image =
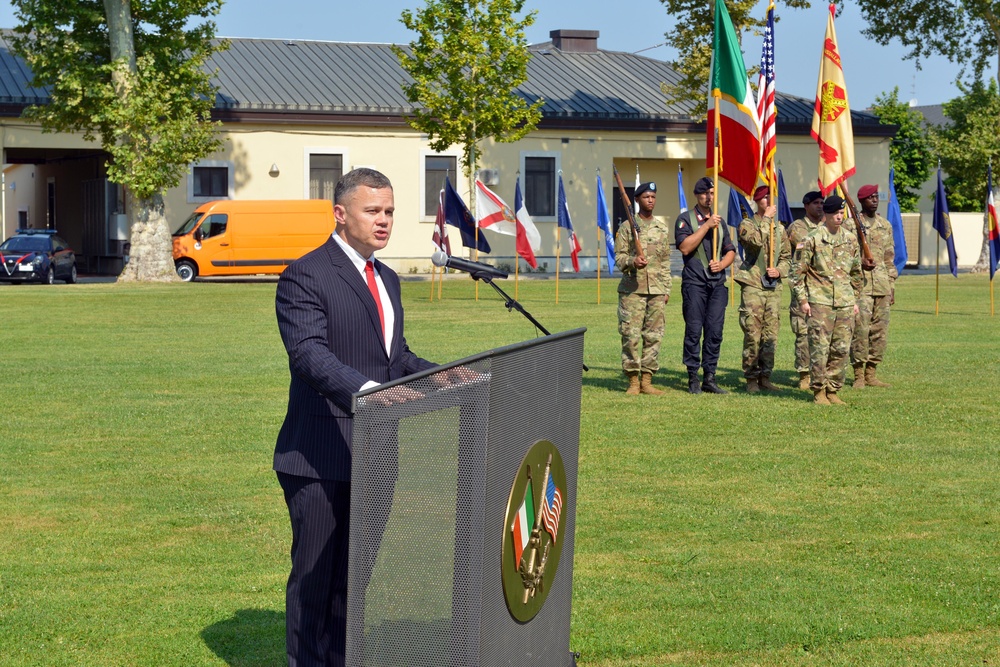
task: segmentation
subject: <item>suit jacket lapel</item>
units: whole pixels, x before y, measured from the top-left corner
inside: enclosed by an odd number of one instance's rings
[[[373,329],[373,333],[383,340],[382,349],[385,349],[381,323],[376,305],[367,284],[361,276],[357,269],[335,240],[331,237],[327,242],[325,246],[330,256],[331,263],[347,285],[354,291],[360,302],[364,305]]]
[[[375,262],[378,268],[379,273],[383,281],[393,309],[393,325],[392,346],[388,357],[392,359],[399,353],[403,337],[402,326],[402,313],[401,292],[398,278],[395,274],[388,270],[383,263],[376,259]]]

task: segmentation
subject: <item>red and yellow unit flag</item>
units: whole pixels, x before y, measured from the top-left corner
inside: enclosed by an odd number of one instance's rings
[[[516,565],[520,564],[524,551],[528,545],[535,522],[535,502],[533,496],[532,483],[529,478],[524,498],[513,521],[511,528],[513,539],[514,556]]]
[[[751,88],[738,38],[723,0],[715,0],[714,35],[709,87],[709,112],[707,122],[707,146],[711,148],[707,158],[708,175],[715,175],[749,197],[757,182],[760,157],[760,124],[757,113],[757,107]],[[711,147],[718,145],[719,151],[718,165]],[[716,124],[716,114],[720,118]]]
[[[811,135],[819,143],[819,188],[824,197],[832,193],[837,186],[855,173],[855,163],[852,120],[834,25],[835,4],[830,3],[829,12],[818,81]]]

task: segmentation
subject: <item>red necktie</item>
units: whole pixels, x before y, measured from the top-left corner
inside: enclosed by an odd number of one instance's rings
[[[377,307],[383,335],[383,340],[385,337],[385,319],[378,287],[375,278],[374,267],[372,261],[367,261],[365,267],[365,273],[368,286]]]

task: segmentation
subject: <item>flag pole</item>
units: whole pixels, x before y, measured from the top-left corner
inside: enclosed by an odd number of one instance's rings
[[[601,305],[601,265],[600,261],[601,257],[602,232],[599,226],[596,231],[597,235],[596,257],[597,277],[597,304]]]
[[[515,250],[514,260],[515,268],[515,301],[518,297],[519,279],[519,261],[516,248]]]
[[[555,302],[558,306],[559,300],[559,292],[560,246],[560,240],[559,227],[557,223],[554,228],[555,238]]]
[[[935,274],[936,278],[935,285],[935,316],[937,316],[939,312],[939,277],[940,255],[940,234],[937,235],[936,254],[936,261]]]
[[[713,187],[716,194],[713,198],[713,216],[718,216],[718,192],[719,170],[720,136],[720,105],[721,93],[717,92],[713,92],[714,104],[714,132],[713,165]],[[712,252],[712,261],[718,261],[718,226],[713,229]]]
[[[430,292],[429,301],[433,302],[434,296],[435,277],[437,268],[432,264],[431,271]]]

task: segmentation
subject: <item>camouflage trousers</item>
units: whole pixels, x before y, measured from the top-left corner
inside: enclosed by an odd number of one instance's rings
[[[837,392],[842,388],[846,374],[855,318],[853,307],[836,308],[832,306],[811,304],[811,313],[808,322],[810,357],[811,390],[816,391],[825,388],[830,391]]]
[[[651,295],[635,293],[627,294],[620,293],[618,310],[619,330],[622,340],[622,368],[625,373],[647,372],[652,373],[660,369],[658,360],[660,344],[664,334],[666,295]]]
[[[810,357],[808,337],[808,321],[806,317],[802,312],[797,303],[791,303],[789,310],[789,319],[792,331],[795,337],[794,348],[794,356],[795,370],[800,373],[810,371]]]
[[[739,315],[739,322],[744,334],[742,357],[742,367],[746,378],[769,377],[773,370],[776,344],[779,328],[780,291],[776,290],[768,290],[742,285]]]
[[[855,325],[854,336],[851,347],[851,360],[853,365],[864,364],[876,365],[882,361],[886,349],[890,315],[890,295],[874,296],[870,294],[862,294],[858,302],[859,312],[855,319]]]

